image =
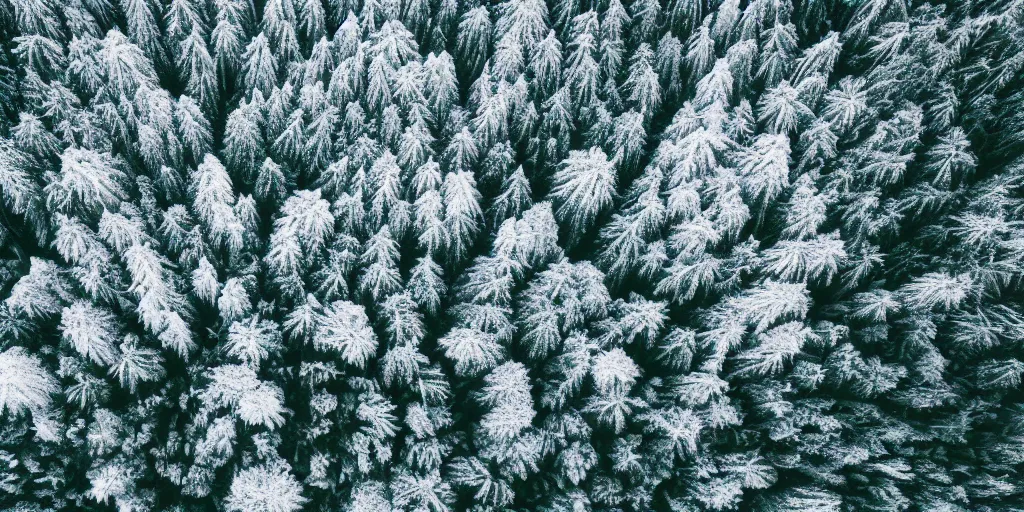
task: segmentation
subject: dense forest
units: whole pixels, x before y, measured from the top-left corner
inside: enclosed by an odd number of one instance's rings
[[[1024,4],[1015,0],[0,0],[0,509],[16,512],[73,511],[374,512],[1024,511],[1024,57]]]

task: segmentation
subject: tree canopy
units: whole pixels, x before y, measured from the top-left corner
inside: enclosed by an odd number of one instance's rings
[[[21,512],[91,511],[370,512],[1015,511],[1024,500],[1024,92],[1024,5],[1021,1],[859,0],[0,0],[0,509]]]

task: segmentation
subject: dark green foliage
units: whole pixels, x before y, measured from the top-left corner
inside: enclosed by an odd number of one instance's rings
[[[1017,1],[835,0],[514,0],[503,2],[443,0],[0,0],[0,509],[19,511],[81,510],[442,512],[453,511],[1012,511],[1024,501],[1024,312],[1024,95],[1024,9]]]

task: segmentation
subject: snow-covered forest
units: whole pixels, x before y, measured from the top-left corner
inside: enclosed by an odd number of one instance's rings
[[[0,509],[18,512],[70,511],[273,512],[1020,511],[1024,496],[1024,0],[0,0]]]

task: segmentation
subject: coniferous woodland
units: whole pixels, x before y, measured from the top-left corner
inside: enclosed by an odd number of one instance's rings
[[[22,512],[89,510],[200,512],[695,511],[1013,511],[1024,504],[1024,159],[1024,7],[1020,0],[227,0],[0,0],[0,509]]]

